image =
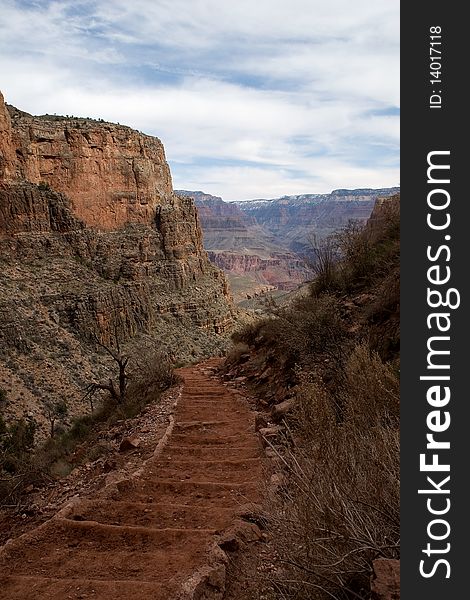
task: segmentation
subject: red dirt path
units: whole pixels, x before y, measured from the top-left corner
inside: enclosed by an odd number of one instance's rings
[[[0,600],[169,600],[179,598],[222,598],[224,564],[214,550],[219,534],[230,526],[240,506],[259,500],[258,484],[261,479],[261,451],[254,430],[253,417],[245,400],[210,375],[210,369],[217,363],[215,359],[200,365],[179,370],[185,383],[176,411],[173,431],[164,449],[145,463],[138,475],[108,487],[98,497],[80,501],[37,528],[0,548]]]

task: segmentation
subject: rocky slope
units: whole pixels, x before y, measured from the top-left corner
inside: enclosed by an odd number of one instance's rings
[[[210,263],[202,245],[202,235],[196,210],[191,200],[173,194],[170,174],[161,141],[122,126],[85,119],[44,116],[34,117],[5,104],[0,96],[0,388],[4,399],[0,408],[5,419],[28,415],[45,430],[44,403],[67,400],[70,417],[87,409],[80,402],[86,383],[115,374],[114,365],[93,340],[115,345],[116,337],[132,357],[131,364],[137,365],[143,354],[156,347],[176,360],[195,358],[216,352],[225,344],[221,335],[231,327],[234,313],[224,274]]]
[[[321,238],[341,228],[351,220],[365,221],[369,218],[377,198],[397,194],[399,188],[384,188],[382,189],[358,189],[354,190],[340,189],[327,194],[306,194],[294,196],[286,196],[275,199],[266,199],[235,202],[234,204],[243,211],[246,216],[260,225],[271,235],[274,242],[283,243],[292,251],[302,254],[308,253],[312,233]]]
[[[310,273],[304,261],[286,247],[252,217],[234,203],[224,202],[221,198],[200,192],[192,192],[180,190],[177,193],[194,199],[198,210],[204,235],[204,245],[212,262],[226,272],[235,298],[239,300],[270,289],[291,290],[310,277]]]

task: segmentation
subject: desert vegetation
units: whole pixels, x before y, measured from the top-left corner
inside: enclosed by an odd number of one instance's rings
[[[272,306],[267,317],[244,327],[234,335],[234,346],[225,366],[228,373],[244,374],[247,384],[257,393],[259,407],[268,420],[281,425],[276,440],[269,438],[268,447],[280,471],[275,493],[271,491],[266,511],[276,556],[274,572],[270,573],[268,582],[274,598],[295,600],[369,598],[373,561],[378,558],[399,558],[399,199],[395,197],[377,207],[367,225],[349,224],[341,232],[315,245],[315,277],[307,295],[288,306]],[[293,408],[287,412],[276,410],[287,398]]]
[[[167,356],[155,347],[139,357],[124,356],[119,348],[110,350],[116,355],[115,359],[118,366],[116,380],[121,379],[121,384],[117,389],[112,379],[108,385],[92,383],[84,392],[84,406],[89,405],[89,412],[73,419],[70,427],[66,428],[62,426],[62,422],[68,411],[66,401],[44,403],[44,409],[49,425],[49,438],[41,444],[35,446],[35,434],[37,426],[33,419],[20,419],[8,424],[0,417],[0,506],[13,506],[19,503],[25,490],[29,486],[41,484],[57,474],[57,465],[61,465],[61,471],[66,474],[73,468],[72,457],[78,445],[86,441],[90,451],[96,453],[93,449],[95,439],[101,429],[107,429],[120,420],[134,418],[149,402],[157,402],[162,392],[178,382],[179,378]],[[87,452],[82,457],[87,460]],[[125,386],[122,382],[125,374]]]

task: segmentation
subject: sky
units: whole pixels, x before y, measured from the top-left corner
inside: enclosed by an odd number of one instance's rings
[[[162,140],[176,189],[201,190],[233,201],[305,193],[326,193],[338,188],[399,186],[399,0],[27,0],[0,0],[0,88],[7,102],[33,114],[54,113],[99,118],[128,125]]]

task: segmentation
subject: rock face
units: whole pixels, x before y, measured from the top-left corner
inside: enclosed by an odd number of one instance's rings
[[[307,194],[268,200],[257,200],[234,202],[224,202],[221,198],[200,192],[179,191],[178,193],[193,198],[198,209],[204,234],[204,245],[211,261],[225,271],[236,299],[241,300],[246,297],[267,290],[291,290],[313,277],[305,259],[311,254],[312,235],[320,239],[342,228],[351,220],[366,222],[370,216],[377,198],[389,196],[397,192],[398,188],[378,189],[336,190],[329,194]]]
[[[267,200],[253,200],[234,203],[252,220],[254,220],[272,235],[274,240],[283,243],[292,251],[304,254],[309,252],[309,237],[313,234],[320,238],[324,237],[346,225],[349,220],[367,221],[372,211],[375,201],[379,197],[389,196],[398,192],[399,188],[385,188],[383,189],[360,189],[352,190],[340,189],[327,194],[307,194]]]
[[[267,259],[256,255],[237,254],[232,252],[214,252],[208,251],[209,259],[217,266],[224,270],[228,275],[252,277],[254,282],[259,284],[263,287],[269,286],[274,289],[283,290],[293,290],[310,277],[311,273],[302,259],[289,252],[273,252]]]
[[[290,290],[309,279],[311,274],[304,260],[277,241],[273,235],[256,222],[255,218],[251,216],[234,203],[224,202],[221,198],[200,192],[181,191],[177,193],[194,199],[198,210],[204,235],[204,245],[212,262],[226,272],[235,298],[239,300],[244,299],[247,295],[273,289]]]
[[[233,323],[233,310],[224,273],[210,263],[203,246],[197,211],[191,198],[175,196],[161,142],[125,127],[83,119],[33,117],[6,105],[0,100],[0,386],[8,400],[1,408],[7,419],[27,414],[43,425],[43,401],[68,400],[70,417],[87,408],[79,403],[86,383],[114,374],[114,366],[92,340],[113,344],[117,338],[136,363],[155,346],[176,360],[187,360],[218,352],[225,343],[223,335]]]
[[[56,191],[66,193],[71,201],[74,214],[88,225],[104,230],[114,230],[128,222],[152,224],[156,207],[164,203],[166,198],[172,194],[172,186],[169,168],[166,162],[163,146],[159,139],[139,133],[127,127],[85,119],[48,116],[36,117],[7,106],[12,127],[7,146],[6,165],[3,177],[6,181],[25,180],[38,184],[44,180]],[[11,158],[16,152],[16,162],[11,166]],[[4,119],[8,128],[8,115]]]
[[[231,231],[236,231],[247,235],[247,231],[250,226],[257,226],[256,220],[243,212],[235,203],[230,203],[223,201],[221,197],[215,196],[199,191],[176,190],[176,194],[192,198],[197,206],[206,239],[206,243],[210,246],[213,242],[212,231],[218,231],[222,232]],[[267,235],[258,226],[260,235]],[[211,235],[206,234],[207,230]]]
[[[10,114],[4,102],[3,94],[0,91],[0,179],[11,179],[16,177],[16,156],[15,147],[12,138],[12,132]]]
[[[367,223],[367,227],[370,232],[372,242],[377,236],[383,229],[387,222],[399,222],[400,214],[400,194],[395,194],[392,196],[378,198],[375,204]]]

